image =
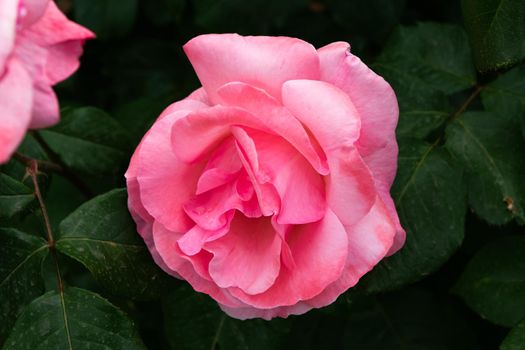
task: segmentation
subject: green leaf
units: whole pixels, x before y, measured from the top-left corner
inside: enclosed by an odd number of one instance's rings
[[[468,264],[454,288],[454,292],[462,297],[469,306],[484,318],[501,325],[512,326],[518,323],[525,315],[525,237],[505,237],[483,247],[472,259]]]
[[[410,27],[400,27],[394,33],[372,67],[391,84],[397,95],[400,109],[399,123],[397,129],[397,136],[424,139],[433,131],[442,126],[452,111],[448,99],[450,95],[472,87],[476,81],[475,71],[471,61],[471,55],[465,34],[459,26],[431,23],[421,23],[416,26]]]
[[[132,321],[121,311],[107,301],[96,294],[82,289],[69,287],[62,293],[51,291],[33,301],[24,311],[17,321],[11,333],[4,346],[3,350],[44,349],[140,349],[145,349],[135,329]]]
[[[392,191],[402,225],[408,231],[405,246],[397,253],[378,264],[357,286],[368,292],[374,292],[393,289],[405,284],[413,282],[438,269],[455,251],[461,245],[464,235],[464,220],[466,209],[465,191],[461,167],[453,160],[445,150],[435,145],[429,145],[417,140],[400,140],[399,170]]]
[[[472,87],[476,81],[475,71],[471,61],[471,54],[466,35],[460,27],[446,24],[428,23],[420,23],[415,27],[401,27],[393,34],[381,54],[377,59],[377,63],[399,70],[409,75],[415,80],[420,80],[445,93],[454,93]]]
[[[485,87],[481,93],[481,99],[486,110],[496,113],[501,117],[509,119],[514,119],[520,121],[524,138],[525,136],[525,66],[519,66],[503,74]]]
[[[482,72],[498,70],[511,66],[525,58],[525,2],[521,0],[462,0],[462,9],[465,26],[473,49],[475,62],[478,69]]]
[[[10,218],[26,209],[33,201],[35,197],[32,190],[24,184],[5,174],[0,173],[0,218]]]
[[[469,112],[460,116],[448,127],[446,146],[452,153],[462,161],[467,170],[469,201],[470,205],[477,214],[491,224],[503,224],[516,217],[525,220],[525,161],[525,141],[522,137],[517,123],[492,113],[480,112]]]
[[[73,9],[75,21],[87,27],[96,33],[98,39],[106,40],[112,38],[118,38],[123,36],[131,30],[136,20],[138,7],[138,0],[128,0],[124,1],[112,0],[75,0],[73,3]]]
[[[511,330],[501,345],[500,350],[525,350],[525,319],[513,328]]]
[[[128,153],[129,145],[128,136],[120,124],[101,110],[91,107],[66,110],[59,124],[51,128],[38,132],[49,146],[62,160],[70,168],[89,175],[113,174],[118,172],[125,166],[128,159]]]
[[[24,306],[43,293],[44,289],[44,284],[41,275],[41,265],[44,258],[48,252],[47,242],[42,239],[22,232],[14,229],[0,228],[0,341],[0,345],[7,335],[7,333],[13,325],[19,313]]]
[[[135,224],[130,215],[127,208],[127,192],[123,189],[117,189],[97,197],[85,203],[60,223],[56,244],[57,249],[61,252],[80,262],[89,269],[97,281],[110,292],[116,295],[137,299],[149,299],[158,297],[172,279],[155,264],[147,248],[136,231]]]
[[[480,349],[475,336],[466,319],[452,303],[442,297],[419,290],[409,289],[401,292],[383,295],[350,304],[349,317],[344,338],[344,349],[373,350],[377,349],[400,350],[475,350]]]
[[[185,284],[178,288],[164,300],[165,333],[173,349],[187,350],[200,349],[245,349],[256,350],[277,349],[284,341],[284,337],[289,330],[289,322],[282,320],[275,320],[271,322],[266,322],[259,319],[242,321],[230,318],[220,310],[216,303],[209,296],[196,292],[189,286]]]

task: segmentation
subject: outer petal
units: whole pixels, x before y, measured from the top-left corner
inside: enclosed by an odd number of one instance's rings
[[[392,243],[395,233],[395,226],[389,217],[389,213],[379,197],[377,197],[375,204],[367,215],[358,223],[354,227],[347,229],[348,235],[348,254],[345,268],[340,278],[331,284],[322,292],[311,299],[302,301],[290,306],[284,306],[268,309],[247,308],[247,307],[236,308],[220,305],[223,310],[233,317],[247,319],[260,317],[268,320],[274,317],[285,317],[292,315],[302,314],[313,308],[318,308],[331,304],[344,292],[355,285],[361,277],[369,271],[384,257]]]
[[[287,241],[290,247],[296,265],[294,270],[282,269],[275,283],[266,292],[256,295],[249,295],[237,288],[229,288],[231,294],[243,302],[256,308],[268,309],[277,307],[294,305],[300,301],[311,299],[320,293],[330,284],[340,278],[347,260],[348,242],[347,234],[342,224],[334,213],[329,208],[324,218],[316,223],[294,226],[287,236]]]
[[[139,167],[139,156],[142,144],[142,141],[137,147],[130,161],[130,163],[125,175],[128,193],[128,207],[132,216],[137,224],[137,230],[146,241],[151,235],[151,231],[154,218],[147,212],[142,203],[140,196],[140,189],[137,179]],[[190,110],[194,110],[205,107],[205,105],[194,98],[194,96],[200,96],[197,92],[201,90],[200,88],[185,99],[172,104],[165,109],[159,117],[158,120],[169,114],[172,114],[179,111]],[[148,131],[143,138],[143,141],[149,135],[150,131]]]
[[[138,179],[141,200],[148,213],[167,228],[176,232],[184,232],[192,227],[193,223],[184,211],[183,206],[195,193],[197,181],[204,164],[190,165],[181,162],[173,153],[171,147],[171,127],[176,120],[185,116],[189,111],[179,111],[168,115],[155,123],[151,130],[142,141],[139,156]]]
[[[390,219],[389,212],[379,196],[378,196],[370,212],[355,225],[347,228],[348,238],[348,255],[346,265],[342,275],[339,279],[326,288],[323,292],[307,302],[307,303],[316,308],[325,306],[336,300],[338,296],[357,283],[360,278],[368,272],[382,259],[383,259],[391,247],[396,233],[396,228],[394,224]]]
[[[18,6],[20,10],[18,24],[20,28],[26,28],[30,26],[36,22],[42,17],[46,10],[49,5],[50,0],[18,0],[19,5]]]
[[[6,68],[6,63],[13,49],[16,33],[16,26],[18,11],[18,0],[2,0],[0,3],[0,78],[1,80]]]
[[[45,83],[34,81],[34,98],[32,114],[32,119],[30,125],[31,129],[48,127],[57,123],[58,123],[60,115],[58,100],[55,93],[51,87]]]
[[[177,274],[190,283],[195,290],[208,294],[218,302],[229,307],[245,307],[247,306],[231,296],[226,289],[219,288],[215,283],[200,275],[205,272],[210,257],[209,253],[204,251],[192,257],[185,256],[180,250],[177,242],[181,235],[175,232],[169,231],[156,221],[153,226],[153,232],[154,244],[168,273]],[[197,273],[199,270],[201,274]]]
[[[224,237],[206,244],[204,248],[214,255],[209,266],[210,275],[220,288],[238,287],[248,294],[255,294],[262,293],[272,286],[279,274],[280,268],[281,240],[279,236],[274,230],[269,218],[248,219],[241,215],[236,215],[231,225],[230,230]]]
[[[350,98],[341,90],[325,82],[309,80],[292,80],[286,82],[283,86],[282,93],[283,103],[292,113],[299,120],[311,131],[328,157],[330,152],[344,146],[353,146],[359,137],[361,122],[358,114]]]
[[[327,203],[345,226],[352,225],[358,221],[369,211],[375,200],[376,192],[374,181],[366,165],[361,158],[354,145],[359,136],[359,118],[353,104],[342,91],[324,82],[304,80],[288,81],[283,87],[283,103],[292,113],[308,127],[312,134],[316,137],[327,156],[330,169],[330,175],[327,179]]]
[[[270,320],[275,317],[280,317],[285,318],[291,315],[298,315],[303,314],[312,309],[313,307],[304,302],[300,302],[296,304],[291,306],[278,307],[269,309],[259,309],[251,307],[237,307],[239,308],[230,307],[220,304],[219,305],[223,311],[232,317],[243,320],[255,318],[262,318],[266,320]]]
[[[191,40],[185,45],[184,49],[212,103],[217,103],[217,96],[216,92],[220,86],[233,81],[239,81],[256,86],[265,90],[276,98],[280,98],[281,87],[284,82],[291,79],[319,79],[319,60],[316,52],[312,45],[298,39],[286,37],[243,37],[236,34],[209,34],[199,36]]]
[[[48,47],[57,44],[72,40],[77,40],[82,41],[88,39],[94,38],[95,36],[91,31],[74,22],[69,20],[57,7],[54,1],[49,1],[48,5],[44,13],[38,21],[24,31],[35,43],[43,47]]]
[[[128,208],[137,226],[138,233],[146,240],[151,238],[152,227],[154,219],[146,210],[143,205],[140,196],[140,188],[137,179],[139,164],[139,155],[142,144],[139,144],[132,157],[128,168],[125,174],[128,196]]]
[[[318,50],[321,63],[321,80],[328,82],[342,89],[351,99],[361,118],[361,134],[357,144],[359,150],[374,176],[381,197],[389,209],[392,219],[396,223],[398,235],[392,253],[403,245],[405,232],[401,226],[391,198],[389,192],[396,173],[397,161],[397,144],[395,138],[395,130],[398,118],[398,106],[394,91],[386,81],[371,70],[357,57],[350,53],[348,43],[338,42],[326,46]]]
[[[28,75],[20,63],[13,59],[8,62],[6,71],[4,75],[0,80],[0,164],[6,162],[10,157],[22,140],[29,124],[31,113],[32,97],[31,81]]]

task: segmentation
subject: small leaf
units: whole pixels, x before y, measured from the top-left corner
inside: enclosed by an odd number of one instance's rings
[[[497,114],[503,118],[516,120],[520,122],[523,134],[525,138],[525,66],[519,66],[503,74],[485,87],[481,93],[481,98],[486,110]]]
[[[381,262],[358,284],[358,288],[362,288],[368,292],[374,292],[393,289],[405,284],[413,282],[436,270],[452,255],[462,242],[464,235],[464,220],[466,208],[465,190],[462,177],[462,170],[446,151],[435,145],[429,145],[417,140],[400,140],[399,171],[392,190],[402,225],[407,231],[407,239],[403,248],[397,253]]]
[[[14,229],[0,228],[0,346],[2,341],[7,335],[7,333],[13,325],[18,315],[23,307],[44,292],[44,284],[41,275],[41,268],[42,262],[48,251],[47,242],[42,239],[22,232]]]
[[[24,184],[5,174],[0,173],[0,218],[11,218],[16,214],[21,212],[31,204],[35,198],[32,190]]]
[[[461,4],[465,26],[473,49],[475,62],[479,71],[484,72],[498,70],[509,67],[525,58],[525,2],[521,0],[462,0]]]
[[[355,302],[350,305],[349,317],[344,338],[344,349],[374,350],[379,349],[398,350],[419,349],[432,350],[475,350],[480,349],[474,333],[466,319],[453,303],[444,298],[421,290],[409,289],[399,292],[375,297]]]
[[[185,284],[178,288],[164,300],[165,332],[173,349],[187,350],[200,349],[243,349],[258,350],[275,349],[284,342],[284,336],[289,330],[288,322],[284,320],[275,320],[271,322],[266,322],[259,319],[242,321],[231,318],[221,311],[215,302],[209,296],[196,292]]]
[[[138,0],[114,1],[116,0],[75,0],[73,3],[73,9],[75,21],[87,27],[96,33],[98,39],[106,40],[106,39],[122,37],[130,31],[134,24],[137,16],[138,4]]]
[[[525,143],[520,132],[519,127],[515,122],[491,113],[481,112],[468,112],[458,118],[448,127],[446,146],[455,156],[462,160],[467,170],[469,202],[474,211],[488,222],[492,224],[504,224],[516,217],[525,220],[525,161]]]
[[[136,231],[135,224],[130,215],[127,208],[127,195],[125,190],[117,189],[97,197],[85,203],[61,222],[56,246],[59,251],[77,260],[89,269],[97,281],[101,284],[110,292],[116,295],[138,299],[149,299],[158,297],[172,279],[155,264],[147,248]]]
[[[96,294],[82,289],[69,287],[62,293],[51,291],[33,301],[24,311],[17,321],[11,333],[4,346],[3,350],[48,349],[145,349],[135,329],[133,322],[121,311],[107,301]]]
[[[519,323],[519,324],[512,328],[510,332],[504,340],[501,345],[500,350],[525,350],[525,319]]]
[[[505,237],[487,245],[478,252],[469,263],[454,288],[454,292],[460,295],[470,307],[483,317],[497,324],[508,326],[516,325],[525,315],[525,270],[525,237]]]
[[[63,162],[69,167],[82,173],[91,175],[112,174],[116,173],[124,167],[128,157],[129,142],[127,134],[119,123],[101,110],[91,107],[66,110],[59,124],[51,128],[39,132],[42,137],[52,150],[59,155]]]

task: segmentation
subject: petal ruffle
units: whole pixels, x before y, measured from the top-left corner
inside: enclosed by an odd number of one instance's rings
[[[256,294],[264,292],[273,285],[280,271],[281,239],[274,229],[269,218],[250,219],[240,215],[236,215],[231,224],[229,232],[223,237],[205,245],[205,249],[211,252],[214,256],[210,262],[209,269],[210,274],[217,285],[222,288],[237,287],[248,294]]]
[[[298,39],[286,37],[245,37],[234,34],[209,34],[196,37],[184,45],[184,50],[195,70],[212,103],[217,103],[218,99],[217,92],[220,86],[233,81],[243,82],[263,89],[276,98],[280,99],[281,86],[285,81],[293,79],[319,79],[319,59],[314,47],[308,43]]]
[[[184,232],[193,227],[193,222],[185,212],[183,206],[194,195],[199,176],[205,164],[189,165],[181,162],[171,150],[171,127],[177,119],[185,117],[189,111],[183,110],[172,113],[157,121],[142,141],[140,151],[138,155],[138,174],[137,179],[139,184],[141,200],[148,213],[168,229],[177,232]]]
[[[346,263],[348,250],[348,240],[346,231],[342,224],[334,213],[329,208],[323,219],[318,222],[304,225],[296,225],[287,233],[287,241],[293,256],[296,265],[294,269],[282,268],[276,281],[266,292],[255,295],[249,295],[237,288],[229,288],[230,293],[244,303],[256,308],[267,309],[283,306],[291,306],[302,300],[308,300],[319,294],[330,284],[340,278]]]

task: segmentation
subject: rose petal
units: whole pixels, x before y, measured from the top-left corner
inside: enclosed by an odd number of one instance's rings
[[[16,35],[16,25],[18,13],[18,0],[2,0],[0,3],[0,80],[2,77],[6,68],[6,63],[13,49]]]
[[[316,137],[327,156],[330,170],[330,175],[326,177],[327,185],[327,202],[329,206],[345,226],[354,224],[364,216],[370,209],[375,201],[376,189],[372,175],[354,145],[359,136],[359,118],[352,102],[345,93],[325,82],[303,80],[287,81],[283,87],[283,103],[292,113],[308,127],[312,134]]]
[[[314,47],[308,43],[295,38],[283,37],[243,37],[236,34],[209,34],[196,37],[184,45],[184,50],[195,70],[212,103],[217,103],[217,91],[220,86],[233,81],[238,81],[250,84],[266,90],[270,94],[279,99],[281,87],[284,82],[291,79],[319,79],[319,60]]]
[[[308,128],[317,140],[329,158],[328,152],[343,146],[352,146],[359,137],[360,127],[361,123],[355,107],[349,97],[341,90],[325,82],[309,80],[295,80],[284,83],[282,91],[283,103],[292,113],[297,118]]]
[[[238,287],[247,294],[255,294],[262,293],[272,286],[279,274],[280,268],[280,262],[281,240],[279,236],[274,230],[269,218],[250,219],[240,215],[236,215],[231,224],[230,231],[223,237],[205,245],[205,249],[211,252],[214,256],[211,261],[209,267],[210,275],[220,288]]]
[[[222,310],[230,316],[238,319],[243,320],[257,318],[261,318],[266,320],[270,320],[275,317],[280,317],[285,318],[291,315],[298,315],[303,314],[312,309],[313,307],[303,302],[300,302],[296,304],[291,306],[278,307],[269,309],[259,309],[251,307],[230,307],[220,304],[219,305]]]
[[[49,5],[50,0],[20,0],[18,3],[19,8],[23,9],[24,13],[20,15],[18,20],[20,28],[26,28],[30,26],[39,20],[44,14]]]
[[[206,273],[206,266],[209,262],[211,256],[208,252],[204,251],[192,257],[185,256],[180,250],[177,242],[180,238],[181,234],[167,230],[164,226],[156,221],[153,226],[153,232],[154,244],[159,254],[168,273],[174,273],[189,282],[196,291],[202,292],[208,294],[220,303],[230,307],[246,307],[246,305],[240,302],[235,298],[231,296],[227,290],[219,287],[213,282],[200,275]]]
[[[194,194],[199,176],[205,164],[189,165],[182,162],[171,151],[171,127],[175,121],[187,115],[188,111],[179,111],[170,114],[157,121],[143,140],[138,157],[139,162],[137,179],[139,183],[141,200],[148,213],[168,229],[177,232],[184,232],[190,229],[194,224],[184,211],[183,206]]]
[[[390,189],[396,173],[397,163],[397,144],[395,138],[395,130],[398,119],[398,106],[394,91],[386,81],[370,69],[357,57],[350,53],[348,43],[338,42],[326,46],[318,50],[321,63],[321,80],[328,82],[342,89],[351,99],[361,119],[361,134],[357,144],[360,153],[370,169],[377,183],[378,190],[390,213],[392,219],[395,223],[397,228],[396,242],[393,247],[391,254],[402,246],[405,238],[405,232],[399,223],[399,219],[390,195]]]
[[[347,228],[348,238],[348,255],[346,265],[340,278],[326,288],[323,292],[307,302],[309,304],[316,308],[325,306],[336,300],[338,296],[356,284],[361,277],[371,270],[380,260],[384,258],[392,245],[396,232],[396,228],[390,217],[389,212],[379,196],[377,196],[374,205],[367,215],[355,225]]]
[[[329,208],[323,219],[315,223],[294,226],[287,236],[287,240],[297,267],[291,271],[286,268],[281,269],[279,276],[273,285],[266,292],[255,295],[250,295],[237,288],[229,288],[230,293],[243,302],[256,308],[261,308],[265,309],[293,305],[302,300],[308,300],[319,294],[330,284],[340,277],[347,259],[348,243],[347,234],[342,224],[334,213]]]
[[[266,93],[265,91],[244,83],[237,82],[233,82],[224,85],[218,90],[218,94],[221,104],[234,107],[241,107],[249,112],[263,123],[266,127],[286,140],[298,150],[312,165],[319,173],[324,175],[328,174],[328,168],[325,155],[316,141],[309,136],[308,133],[296,118],[274,98]]]
[[[30,125],[31,129],[48,127],[59,122],[60,114],[58,100],[55,93],[51,87],[45,83],[34,81],[34,97],[32,113],[32,117]]]
[[[31,79],[18,61],[11,59],[7,64],[7,69],[4,75],[0,80],[0,164],[7,161],[23,139],[24,135],[28,128],[31,115],[32,96]]]
[[[28,39],[29,38],[37,44],[43,47],[48,47],[68,41],[72,40],[77,41],[82,41],[96,37],[91,31],[80,25],[70,20],[59,10],[54,1],[49,1],[48,5],[44,13],[38,21],[31,26],[22,30]]]
[[[198,182],[196,194],[200,194],[228,183],[238,177],[238,173],[242,168],[242,164],[238,156],[238,155],[234,140],[231,136],[223,142],[212,154]]]
[[[255,177],[259,183],[272,183],[279,194],[281,205],[276,221],[280,224],[303,224],[318,221],[324,216],[326,210],[325,187],[323,179],[311,166],[302,155],[281,137],[252,130],[246,131],[239,127],[232,127],[232,131],[240,145],[246,150],[253,146],[253,152],[246,152],[250,163],[255,172]]]

